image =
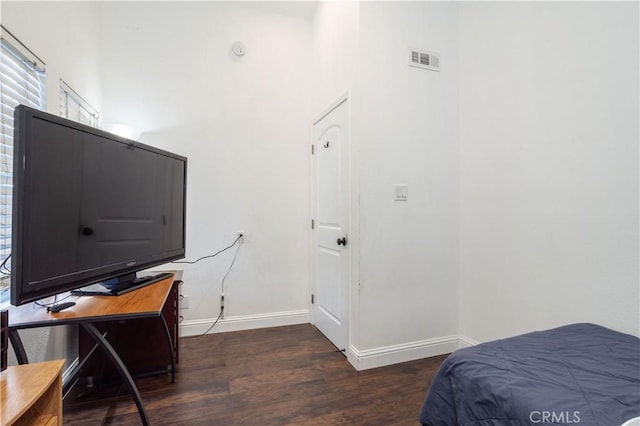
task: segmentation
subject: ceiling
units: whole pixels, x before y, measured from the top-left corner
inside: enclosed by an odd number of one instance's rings
[[[301,1],[243,1],[241,5],[248,7],[264,10],[283,15],[307,20],[311,21],[315,13],[317,1],[313,0],[303,0]]]

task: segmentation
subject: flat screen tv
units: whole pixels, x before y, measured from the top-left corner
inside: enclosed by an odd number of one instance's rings
[[[25,106],[19,106],[15,109],[11,273],[11,304],[18,305],[100,282],[127,287],[137,277],[135,272],[185,257],[185,211],[187,158]]]

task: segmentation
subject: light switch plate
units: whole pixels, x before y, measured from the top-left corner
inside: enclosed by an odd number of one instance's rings
[[[397,184],[393,187],[395,187],[395,196],[394,200],[397,201],[408,201],[408,185],[406,184]]]

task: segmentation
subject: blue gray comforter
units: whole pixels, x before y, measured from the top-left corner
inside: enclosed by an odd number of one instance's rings
[[[456,351],[444,361],[430,388],[421,412],[420,420],[423,425],[472,425],[477,426],[500,425],[543,425],[556,424],[586,426],[618,426],[630,419],[640,415],[640,339],[591,324],[575,324],[545,331],[537,332],[486,343]]]

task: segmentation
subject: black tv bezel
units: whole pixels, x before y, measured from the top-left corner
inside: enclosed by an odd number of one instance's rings
[[[15,108],[14,121],[14,138],[12,224],[11,281],[11,290],[10,301],[12,305],[17,306],[76,289],[91,284],[133,273],[179,259],[184,258],[186,250],[186,207],[187,185],[187,158],[183,156],[129,139],[45,112],[22,105]],[[42,281],[43,287],[39,288],[37,283],[23,283],[25,266],[23,262],[25,257],[25,218],[30,217],[30,200],[25,195],[30,183],[28,164],[25,157],[30,146],[30,123],[35,119],[39,119],[101,137],[116,143],[121,143],[133,148],[145,150],[179,160],[184,162],[183,191],[183,199],[182,248],[148,257],[123,261]]]

